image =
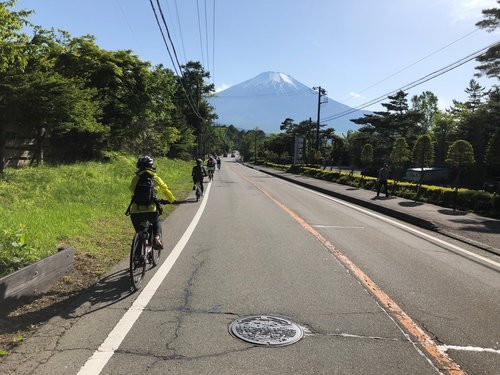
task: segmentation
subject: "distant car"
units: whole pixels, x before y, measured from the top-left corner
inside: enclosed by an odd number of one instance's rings
[[[227,158],[227,154],[225,151],[223,154],[224,159],[226,156]]]
[[[235,157],[235,153],[231,153],[231,157]]]

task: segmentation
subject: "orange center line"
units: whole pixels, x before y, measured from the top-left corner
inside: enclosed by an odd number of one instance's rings
[[[254,186],[259,190],[300,224],[322,244],[360,283],[366,287],[379,302],[406,330],[414,339],[428,354],[432,358],[439,369],[446,372],[451,375],[466,375],[465,371],[445,353],[441,351],[436,343],[427,333],[423,331],[417,323],[409,316],[367,275],[346,256],[303,219],[290,209],[248,178],[237,172],[242,177]]]

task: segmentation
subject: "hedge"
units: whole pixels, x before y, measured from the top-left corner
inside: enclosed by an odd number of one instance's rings
[[[429,185],[421,185],[419,191],[416,184],[407,182],[388,180],[388,186],[391,195],[397,196],[408,199],[434,204],[442,207],[453,208],[465,211],[470,211],[494,217],[500,217],[500,197],[488,192],[465,189],[457,189],[449,187],[445,187]],[[359,175],[355,175],[351,173],[325,170],[320,168],[301,165],[285,165],[270,163],[265,163],[265,165],[275,169],[337,183],[374,191],[377,187],[377,179],[373,177]]]

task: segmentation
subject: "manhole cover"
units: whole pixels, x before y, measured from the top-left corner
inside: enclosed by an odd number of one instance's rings
[[[283,346],[292,344],[300,340],[303,336],[303,331],[301,327],[295,323],[283,317],[267,315],[256,315],[241,318],[233,322],[230,326],[230,332],[236,337],[244,341],[258,345],[275,346]]]

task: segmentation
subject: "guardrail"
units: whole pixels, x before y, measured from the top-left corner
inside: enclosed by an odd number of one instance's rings
[[[47,290],[60,278],[73,270],[74,253],[74,249],[70,247],[37,262],[27,266],[4,277],[0,278],[0,306],[4,307],[12,304],[24,298],[35,296]]]

